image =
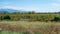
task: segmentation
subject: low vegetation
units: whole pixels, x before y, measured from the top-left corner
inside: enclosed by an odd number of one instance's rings
[[[48,22],[50,23],[44,22],[33,22],[21,21],[1,21],[0,24],[0,34],[60,34],[60,23],[58,23],[56,22],[57,23],[53,22],[54,23]]]
[[[33,10],[33,12],[19,13],[20,12],[16,13],[1,13],[0,16],[0,34],[60,34],[60,14],[58,14],[52,13],[54,14],[50,13],[35,13]]]
[[[19,13],[15,12],[17,13],[8,13],[10,14],[6,13],[0,14],[0,20],[4,20],[17,21],[35,21],[46,22],[50,22],[48,21],[53,22],[60,22],[60,14],[57,14],[53,13],[53,14],[51,13],[47,13],[43,14],[45,13],[41,13],[29,12],[23,13]]]

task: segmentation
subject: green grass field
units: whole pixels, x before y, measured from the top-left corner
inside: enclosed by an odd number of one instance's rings
[[[0,34],[60,34],[60,23],[56,22],[33,22],[21,21],[0,21]]]

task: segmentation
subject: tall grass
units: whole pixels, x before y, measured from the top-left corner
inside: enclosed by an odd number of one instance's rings
[[[0,34],[60,34],[60,23],[54,22],[53,23],[49,22],[50,23],[42,22],[32,22],[20,21],[0,21]]]

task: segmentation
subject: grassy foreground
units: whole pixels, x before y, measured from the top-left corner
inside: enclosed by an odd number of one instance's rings
[[[60,34],[60,23],[56,22],[33,22],[21,21],[0,21],[0,34]]]

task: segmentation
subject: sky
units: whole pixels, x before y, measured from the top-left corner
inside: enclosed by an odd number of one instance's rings
[[[60,11],[60,0],[0,0],[0,8],[6,8],[19,10],[26,10],[39,12],[56,12]]]

